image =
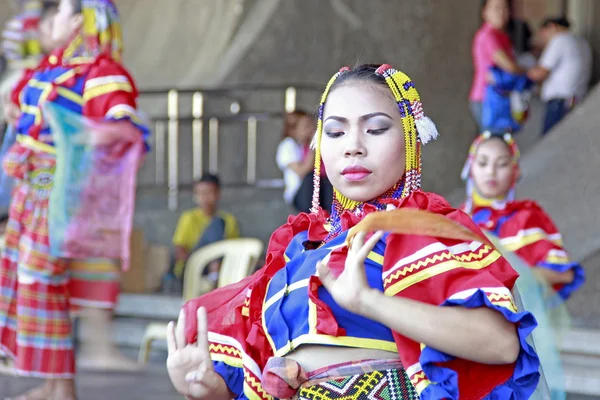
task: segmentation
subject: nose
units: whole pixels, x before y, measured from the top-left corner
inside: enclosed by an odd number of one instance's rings
[[[345,156],[349,157],[366,156],[367,152],[365,145],[364,140],[363,134],[357,129],[351,129],[345,134],[346,140],[344,152]]]

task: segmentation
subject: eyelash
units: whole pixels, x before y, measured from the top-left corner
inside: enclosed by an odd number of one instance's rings
[[[375,129],[367,130],[367,133],[374,135],[379,135],[384,133],[390,128],[382,128],[378,129]]]
[[[388,128],[383,128],[379,129],[375,129],[367,130],[367,134],[368,133],[372,135],[380,135],[384,133],[390,129]],[[325,133],[328,137],[335,138],[342,136],[345,132],[325,132]]]

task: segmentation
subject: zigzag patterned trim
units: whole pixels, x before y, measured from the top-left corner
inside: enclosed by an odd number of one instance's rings
[[[384,286],[388,286],[397,281],[400,276],[405,277],[415,271],[433,266],[442,262],[454,259],[457,261],[467,263],[482,259],[493,251],[495,250],[488,245],[484,245],[477,253],[471,252],[461,255],[457,255],[449,251],[448,251],[421,259],[388,276],[384,281]]]

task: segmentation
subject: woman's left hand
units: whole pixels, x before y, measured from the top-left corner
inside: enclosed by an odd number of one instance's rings
[[[357,314],[364,314],[363,305],[362,301],[368,293],[375,289],[369,286],[366,276],[365,269],[365,261],[368,255],[382,237],[383,233],[380,231],[376,233],[365,243],[366,232],[361,232],[356,235],[348,252],[343,272],[337,278],[332,274],[327,265],[322,262],[318,263],[317,268],[321,282],[331,295],[336,303],[347,310]]]

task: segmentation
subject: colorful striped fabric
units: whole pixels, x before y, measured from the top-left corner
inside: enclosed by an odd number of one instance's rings
[[[25,181],[18,183],[15,192],[6,231],[6,242],[0,272],[0,346],[5,354],[15,358],[15,368],[19,374],[32,377],[71,378],[75,372],[74,353],[67,290],[69,279],[67,262],[49,256],[49,245],[47,225],[47,210],[54,166],[54,159],[50,156],[42,153],[28,158],[30,165],[35,167],[34,173],[28,175]]]

